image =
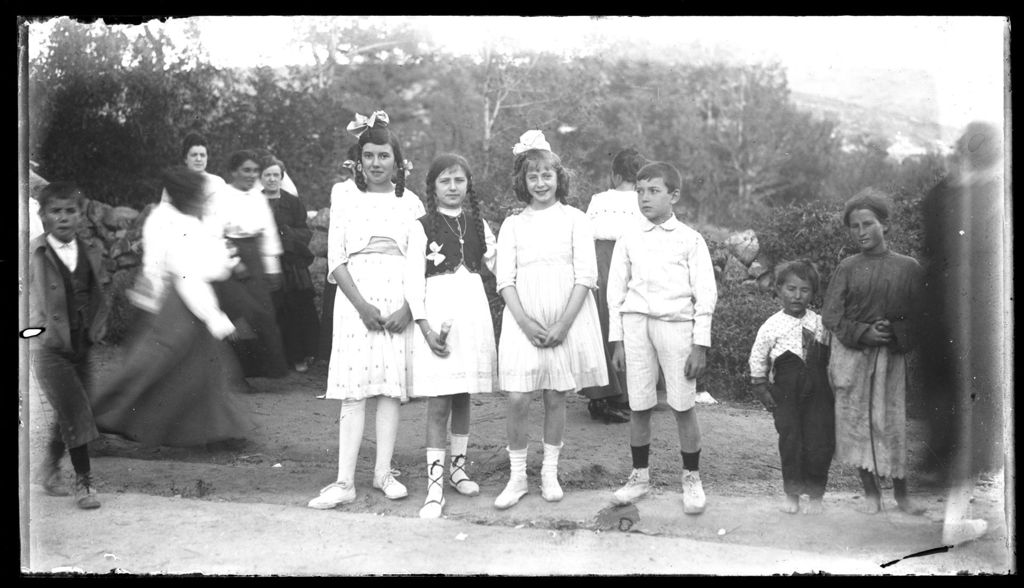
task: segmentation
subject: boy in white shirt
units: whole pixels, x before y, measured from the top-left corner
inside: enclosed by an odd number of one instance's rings
[[[695,408],[696,380],[705,370],[712,315],[717,301],[717,289],[710,254],[702,235],[676,219],[672,208],[682,195],[680,173],[668,163],[656,162],[645,166],[637,173],[637,190],[640,209],[646,220],[642,228],[625,233],[616,243],[609,271],[608,301],[610,324],[609,341],[616,343],[612,363],[616,370],[626,370],[631,413],[630,432],[633,470],[626,485],[613,494],[615,504],[629,504],[646,494],[650,487],[648,466],[651,414],[658,401],[656,388],[659,367],[664,371],[667,402],[675,414],[683,461],[682,489],[685,514],[698,514],[704,511],[705,497],[699,474],[701,439]]]

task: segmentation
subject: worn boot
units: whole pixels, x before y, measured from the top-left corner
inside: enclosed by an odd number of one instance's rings
[[[100,507],[100,503],[96,497],[96,493],[92,485],[91,477],[91,473],[76,474],[76,479],[74,493],[74,498],[78,507],[82,509],[95,509]]]

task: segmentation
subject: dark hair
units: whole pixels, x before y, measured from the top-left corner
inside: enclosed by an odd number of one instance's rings
[[[868,210],[874,213],[879,222],[884,224],[888,222],[891,208],[889,195],[878,188],[868,187],[863,189],[844,203],[843,220],[844,226],[849,226],[849,218],[852,213],[857,210]]]
[[[40,215],[42,214],[49,202],[55,200],[73,199],[81,209],[83,206],[84,194],[76,183],[69,181],[56,181],[43,186],[40,190],[37,197]]]
[[[261,175],[266,168],[277,165],[281,169],[282,177],[286,172],[286,168],[283,162],[273,155],[269,155],[262,158],[258,163]]]
[[[405,176],[404,161],[399,140],[396,134],[388,128],[387,123],[377,120],[372,128],[368,129],[360,135],[357,145],[358,151],[357,168],[354,180],[360,191],[365,192],[367,186],[365,176],[362,172],[362,149],[368,143],[379,145],[390,145],[392,149],[395,163],[395,196],[402,197],[405,185]]]
[[[252,161],[258,165],[260,160],[259,155],[254,150],[248,149],[244,149],[233,152],[230,156],[228,162],[228,170],[229,174],[232,173],[242,166],[247,161]]]
[[[181,159],[185,159],[187,156],[191,148],[195,146],[202,146],[209,151],[208,142],[204,136],[196,132],[189,132],[182,141]]]
[[[682,189],[682,181],[681,176],[677,169],[670,164],[663,162],[653,162],[643,166],[637,173],[636,177],[636,181],[648,180],[660,178],[662,179],[669,193]]]
[[[187,207],[196,204],[202,197],[205,180],[202,175],[187,169],[177,168],[169,168],[161,172],[161,180],[172,205],[181,212],[189,214]]]
[[[820,284],[820,277],[813,263],[808,259],[801,259],[783,263],[775,268],[775,287],[781,287],[787,278],[792,275],[807,282],[811,285],[813,293],[817,294]]]
[[[436,233],[439,229],[438,224],[436,186],[436,180],[443,172],[453,167],[460,167],[466,175],[467,181],[466,200],[469,204],[470,212],[476,229],[476,233],[480,243],[485,244],[484,220],[479,210],[479,202],[473,189],[472,173],[467,160],[460,155],[452,153],[446,153],[435,157],[427,173],[425,190],[427,195],[425,206],[427,210],[432,232]]]
[[[531,202],[532,198],[527,187],[525,177],[531,166],[544,164],[550,166],[556,172],[557,182],[555,195],[558,201],[565,205],[570,187],[570,178],[568,170],[564,167],[558,155],[546,149],[530,149],[516,156],[514,160],[512,177],[514,193],[519,200],[528,204]]]
[[[623,181],[632,182],[636,182],[637,178],[637,172],[648,162],[635,147],[628,147],[618,152],[614,157],[612,161],[612,170],[613,174],[618,175]]]

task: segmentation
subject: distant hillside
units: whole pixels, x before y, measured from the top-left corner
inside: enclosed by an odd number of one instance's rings
[[[800,108],[821,116],[839,120],[841,132],[847,136],[864,133],[888,138],[894,145],[902,145],[902,149],[946,150],[956,137],[957,129],[942,126],[935,121],[936,99],[934,86],[926,73],[912,70],[862,69],[827,78],[808,75],[790,75],[791,100]]]

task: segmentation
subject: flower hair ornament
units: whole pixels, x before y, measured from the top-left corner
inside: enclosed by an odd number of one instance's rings
[[[352,160],[345,160],[341,165],[342,168],[348,169],[354,172],[356,169],[356,162]]]
[[[546,140],[542,131],[538,130],[529,130],[520,137],[519,141],[513,148],[513,155],[518,155],[526,151],[533,149],[538,149],[551,151],[551,146]]]
[[[405,172],[407,173],[411,172],[414,168],[412,161],[405,159],[403,162],[402,166]]]
[[[380,126],[386,127],[390,123],[388,114],[384,110],[379,110],[373,112],[368,118],[356,112],[354,121],[350,122],[347,126],[347,131],[357,137],[361,136],[365,131],[373,127],[379,123]]]

